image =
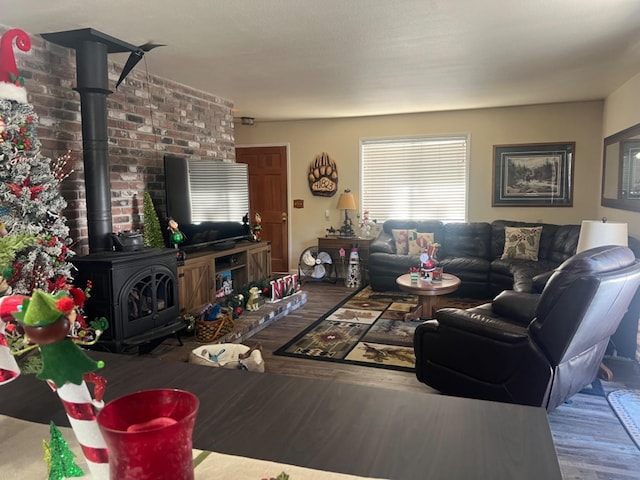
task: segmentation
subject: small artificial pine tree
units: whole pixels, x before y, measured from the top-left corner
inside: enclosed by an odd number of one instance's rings
[[[0,226],[0,235],[28,235],[37,239],[35,243],[17,252],[11,266],[0,273],[12,288],[13,293],[28,295],[36,288],[51,292],[62,288],[71,276],[72,264],[68,261],[74,253],[69,247],[71,243],[65,217],[62,213],[67,205],[59,190],[60,183],[68,177],[67,164],[70,158],[69,152],[53,161],[40,153],[41,144],[36,133],[38,118],[32,105],[27,102],[22,79],[18,77],[15,65],[6,65],[6,55],[0,55],[0,79]],[[22,41],[29,40],[23,32],[16,34]],[[3,35],[3,46],[12,45],[5,41],[5,36],[14,30]],[[20,38],[23,33],[26,38]]]
[[[149,192],[145,191],[143,196],[144,224],[144,244],[148,247],[158,247],[160,248],[165,247],[165,243],[160,224],[152,199]]]
[[[63,480],[67,478],[84,476],[84,472],[76,463],[74,459],[76,455],[72,452],[57,426],[51,421],[50,426],[51,441],[48,443],[43,440],[44,458],[48,465],[48,480]]]

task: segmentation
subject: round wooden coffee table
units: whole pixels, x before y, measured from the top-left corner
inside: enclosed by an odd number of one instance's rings
[[[444,273],[441,282],[425,281],[419,278],[417,282],[412,282],[408,273],[397,278],[396,282],[400,289],[404,291],[418,296],[418,304],[415,309],[405,315],[404,320],[407,321],[418,320],[422,318],[434,318],[437,307],[438,296],[451,293],[457,290],[461,282],[459,278],[450,274]]]

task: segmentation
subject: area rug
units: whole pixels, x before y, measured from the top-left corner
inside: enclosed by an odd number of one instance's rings
[[[607,399],[613,410],[635,444],[640,450],[640,390],[624,389],[613,391],[607,395]]]
[[[415,329],[422,321],[404,321],[404,315],[417,305],[417,296],[398,292],[376,292],[367,286],[344,300],[291,340],[273,353],[279,355],[369,366],[406,371],[415,371],[415,357],[413,347],[413,337]],[[486,300],[440,297],[438,308],[450,307],[469,308],[485,302]]]

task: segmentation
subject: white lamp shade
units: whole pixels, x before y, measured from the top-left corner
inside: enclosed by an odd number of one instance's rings
[[[586,220],[581,222],[581,228],[576,253],[601,246],[610,245],[628,246],[628,232],[627,223],[613,222],[599,220],[595,221],[588,221]]]

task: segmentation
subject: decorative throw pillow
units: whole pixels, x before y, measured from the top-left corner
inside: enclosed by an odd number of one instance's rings
[[[408,238],[408,253],[411,255],[420,255],[425,248],[434,243],[434,233],[416,232],[414,231],[409,233]]]
[[[402,255],[407,255],[409,250],[409,245],[408,241],[410,233],[415,232],[415,230],[401,229],[392,229],[392,233],[396,246],[396,253]]]
[[[540,237],[542,230],[542,225],[537,227],[505,227],[505,242],[504,249],[501,259],[520,259],[537,261],[540,241]]]

